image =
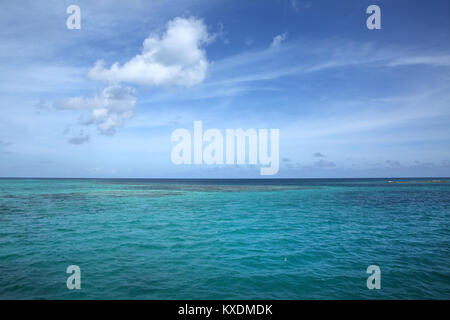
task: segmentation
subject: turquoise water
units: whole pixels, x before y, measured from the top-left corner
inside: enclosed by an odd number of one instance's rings
[[[450,180],[433,181],[429,179],[394,180],[405,183],[389,183],[388,179],[308,180],[91,180],[0,179],[0,298],[5,299],[401,299],[450,299]],[[66,267],[74,264],[81,268],[81,290],[68,290],[66,286]],[[366,268],[374,264],[381,268],[381,290],[368,290],[366,286]]]

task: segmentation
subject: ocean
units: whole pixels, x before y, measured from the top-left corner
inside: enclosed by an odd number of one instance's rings
[[[135,179],[0,179],[0,299],[450,299],[450,179],[384,179],[181,180]],[[69,290],[65,283],[69,275],[66,270],[69,265],[78,265],[81,271],[81,290]],[[381,289],[369,290],[366,283],[369,265],[379,265]]]

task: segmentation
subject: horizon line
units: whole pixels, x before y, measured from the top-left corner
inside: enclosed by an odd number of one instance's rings
[[[0,177],[0,179],[85,179],[85,180],[89,179],[93,180],[97,179],[108,180],[112,180],[116,179],[123,180],[294,180],[323,179],[321,180],[328,179],[450,179],[450,177],[426,176],[393,177],[329,177],[325,178],[321,177],[297,178],[294,177],[290,178],[283,177],[277,178],[212,178],[214,177],[208,178],[155,178],[156,177],[150,178],[126,177]]]

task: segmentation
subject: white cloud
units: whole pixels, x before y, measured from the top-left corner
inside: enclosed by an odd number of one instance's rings
[[[151,86],[179,85],[188,87],[199,83],[204,80],[208,66],[208,62],[205,52],[202,47],[215,37],[209,37],[206,26],[203,21],[192,17],[187,19],[178,17],[167,23],[167,31],[161,36],[156,34],[152,34],[144,40],[142,52],[123,64],[115,63],[109,68],[105,68],[105,63],[99,60],[89,72],[89,77],[94,80],[104,81],[110,83],[116,83],[125,82],[142,85]]]
[[[122,126],[125,121],[132,118],[136,101],[136,96],[135,89],[129,87],[125,87],[117,85],[112,85],[103,89],[100,94],[95,94],[93,98],[76,97],[68,98],[56,104],[56,107],[61,109],[80,110],[90,110],[90,116],[82,123],[86,125],[95,124],[100,132],[101,134],[110,135],[114,134],[116,129]]]
[[[281,43],[286,40],[286,33],[284,33],[279,35],[278,35],[274,37],[272,42],[271,45],[272,48],[276,48],[280,47]]]
[[[420,65],[443,66],[450,66],[450,55],[443,55],[441,56],[426,56],[412,57],[397,59],[387,64],[389,66],[396,67],[394,66],[411,65]]]
[[[105,62],[100,59],[88,73],[90,79],[107,82],[108,86],[91,98],[80,97],[70,97],[54,104],[58,109],[83,110],[90,110],[89,116],[80,122],[85,125],[95,124],[101,134],[111,135],[129,119],[133,117],[136,100],[136,92],[134,88],[119,85],[124,82],[137,85],[156,86],[165,86],[176,85],[190,87],[203,81],[209,64],[203,46],[212,41],[223,34],[223,26],[219,25],[219,34],[208,35],[206,26],[201,19],[192,18],[183,18],[177,17],[167,23],[166,30],[163,35],[152,34],[144,40],[142,52],[123,64],[115,63],[109,68],[105,67]],[[89,141],[89,136],[80,133],[80,135],[69,140],[70,143],[79,144]]]
[[[302,9],[307,9],[311,8],[311,4],[309,3],[303,3],[297,0],[292,0],[291,3],[292,8],[297,12],[301,10]]]

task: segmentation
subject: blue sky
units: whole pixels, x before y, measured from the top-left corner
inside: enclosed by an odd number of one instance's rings
[[[290,0],[238,1],[205,0],[185,1],[18,1],[4,0],[0,5],[0,177],[140,177],[259,178],[259,168],[250,165],[238,166],[176,165],[171,162],[171,134],[177,127],[192,130],[194,120],[202,120],[204,128],[278,128],[280,132],[280,170],[276,176],[281,178],[450,176],[450,6],[449,1],[363,1],[294,1]],[[381,30],[368,30],[366,8],[373,3],[381,7]],[[72,3],[81,8],[81,30],[66,29],[67,8]]]

